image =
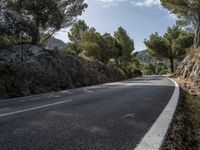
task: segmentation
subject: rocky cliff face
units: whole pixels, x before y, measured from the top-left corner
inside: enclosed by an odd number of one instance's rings
[[[122,80],[126,78],[118,69],[111,65],[107,66],[97,61],[88,61],[81,59],[77,58],[73,56],[61,53],[54,51],[50,51],[46,50],[42,51],[39,47],[40,51],[37,55],[31,54],[28,60],[24,62],[10,60],[10,56],[6,61],[7,55],[5,56],[3,61],[0,61],[0,99],[31,95],[35,94],[39,94],[48,92],[69,89],[79,87],[87,86],[109,82],[117,81]]]
[[[178,68],[177,71],[177,75],[183,78],[187,78],[190,79],[193,85],[196,86],[197,89],[200,90],[200,53],[199,51],[195,51],[193,52],[192,52],[186,57]]]

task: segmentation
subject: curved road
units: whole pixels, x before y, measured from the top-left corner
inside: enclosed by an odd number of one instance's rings
[[[0,101],[0,150],[133,150],[152,126],[170,100],[175,88],[174,83],[166,78],[157,76],[147,76],[145,77],[119,82],[106,84],[83,88],[52,93],[8,100]]]

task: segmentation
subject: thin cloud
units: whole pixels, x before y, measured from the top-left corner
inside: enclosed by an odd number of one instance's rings
[[[103,7],[107,8],[120,5],[121,4],[129,4],[134,6],[137,7],[145,8],[146,7],[156,7],[162,10],[163,7],[162,6],[160,0],[94,0],[97,2]],[[173,20],[177,20],[177,16],[173,14],[169,13],[168,12],[167,17],[168,19]],[[88,1],[90,0],[85,0]]]
[[[112,6],[116,6],[122,3],[126,3],[130,0],[95,0],[99,3],[103,5],[101,6],[106,6],[107,7]]]
[[[118,5],[122,3],[126,3],[131,4],[135,6],[142,7],[149,7],[156,6],[160,7],[161,5],[160,0],[130,0],[132,1],[128,0],[95,0],[104,6],[114,6]]]
[[[173,20],[177,20],[178,18],[175,14],[169,13],[168,16],[169,19]]]
[[[151,7],[155,6],[160,7],[161,5],[160,0],[149,0],[137,1],[137,2],[133,0],[133,1],[130,2],[136,6],[143,7]]]

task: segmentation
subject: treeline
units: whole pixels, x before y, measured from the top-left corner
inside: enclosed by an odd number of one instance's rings
[[[140,63],[140,68],[144,75],[164,75],[170,73],[170,68],[169,70],[170,66],[169,61],[166,59],[156,57],[151,55],[148,50],[142,50],[144,51],[140,51],[135,53]],[[177,61],[175,61],[175,69],[178,65]]]
[[[22,44],[27,43],[40,46],[45,46],[50,40],[55,32],[67,27],[72,26],[72,27],[68,35],[69,37],[69,41],[66,48],[64,50],[65,52],[87,59],[93,60],[97,60],[105,64],[113,64],[122,70],[126,75],[141,74],[139,67],[139,62],[132,54],[134,50],[134,42],[129,36],[127,32],[124,28],[120,27],[118,29],[113,36],[108,33],[102,34],[98,33],[95,28],[87,26],[85,22],[82,20],[77,21],[77,16],[80,16],[85,9],[87,8],[87,4],[82,0],[29,0],[31,1],[23,0],[0,0],[0,48],[3,49],[10,47],[11,45]]]
[[[88,59],[98,60],[104,63],[104,64],[108,64],[112,63],[123,70],[125,73],[130,75],[131,77],[131,74],[141,74],[139,68],[139,63],[135,56],[133,55],[132,54],[135,49],[134,47],[134,43],[133,39],[131,39],[127,32],[123,27],[119,27],[113,36],[108,33],[103,34],[103,35],[96,31],[95,27],[90,27],[86,24],[84,20],[79,20],[73,25],[68,34],[69,40],[70,40],[67,44],[67,46],[65,50],[66,52],[74,55]]]
[[[170,69],[172,74],[174,71],[174,60],[180,62],[185,56],[189,51],[199,49],[200,45],[200,1],[196,0],[186,0],[182,1],[178,0],[161,0],[161,4],[172,13],[176,15],[177,19],[176,26],[170,27],[168,29],[166,33],[162,36],[158,35],[158,33],[155,33],[151,35],[149,39],[144,42],[148,49],[148,51],[151,55],[156,57],[160,59],[161,58],[168,59],[170,63]]]
[[[168,59],[170,63],[170,67],[171,73],[174,73],[174,60],[178,60],[181,61],[184,57],[187,52],[187,51],[193,44],[194,35],[192,32],[184,30],[177,26],[172,26],[174,27],[169,27],[166,33],[162,36],[158,35],[158,33],[155,33],[151,35],[149,39],[144,42],[147,48],[148,48],[148,52],[153,56],[160,58]]]

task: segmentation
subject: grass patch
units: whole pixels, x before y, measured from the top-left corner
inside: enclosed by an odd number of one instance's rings
[[[185,102],[186,100],[186,107],[188,110],[190,118],[193,123],[194,129],[196,133],[197,137],[197,139],[199,146],[199,150],[200,148],[200,97],[196,96],[193,96],[189,94],[187,94],[186,97]]]
[[[170,77],[174,77],[176,75],[172,73],[166,73],[168,74],[164,74],[161,76]]]
[[[200,97],[196,96],[192,96],[183,90],[181,92],[181,99],[178,106],[174,119],[162,148],[164,150],[200,150]]]

